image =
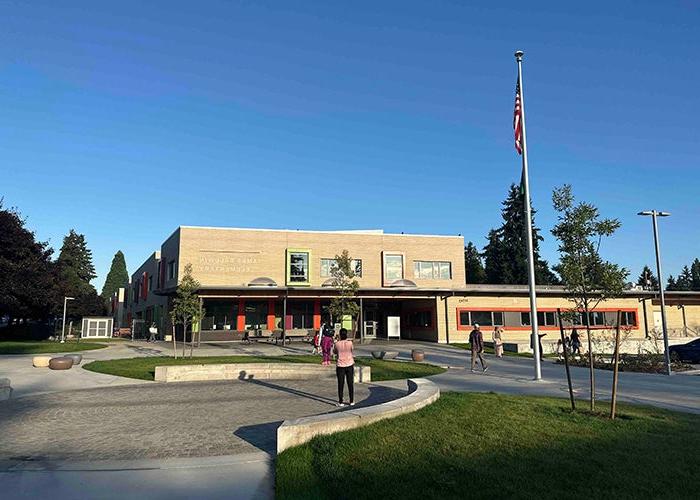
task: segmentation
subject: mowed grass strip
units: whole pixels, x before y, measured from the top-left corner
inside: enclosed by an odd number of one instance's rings
[[[9,354],[28,354],[57,353],[72,352],[99,349],[107,347],[107,345],[93,342],[86,343],[86,342],[67,341],[63,344],[55,341],[0,341],[0,355]]]
[[[240,355],[233,356],[199,357],[188,358],[156,357],[145,357],[99,361],[94,361],[85,365],[84,368],[91,371],[130,378],[145,380],[154,380],[156,366],[188,365],[199,364],[254,363],[303,363],[320,364],[321,356],[301,355],[277,356],[254,356]],[[444,372],[443,368],[431,364],[378,360],[370,358],[356,358],[356,364],[372,367],[372,380],[377,381],[423,377]]]
[[[611,421],[604,416],[570,412],[567,400],[561,399],[484,394],[444,393],[437,402],[417,412],[338,434],[316,437],[307,444],[284,451],[276,460],[276,499],[351,499],[554,498],[696,498],[700,487],[697,451],[700,447],[700,416],[677,413],[646,407],[619,405],[619,419]]]

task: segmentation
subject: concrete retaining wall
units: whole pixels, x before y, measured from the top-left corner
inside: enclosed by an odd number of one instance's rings
[[[10,378],[0,378],[0,401],[6,400],[10,398],[12,391]]]
[[[408,379],[408,395],[393,401],[373,406],[284,421],[277,431],[277,454],[288,448],[300,445],[309,441],[315,436],[330,434],[363,426],[385,419],[416,411],[436,401],[440,395],[439,386],[426,379]]]
[[[237,364],[209,364],[170,366],[158,366],[155,370],[155,381],[160,382],[204,381],[221,380],[245,380],[249,379],[270,380],[334,379],[336,375],[334,366],[323,366],[319,364],[291,363],[241,363]],[[371,381],[371,367],[355,365],[355,383],[366,383]]]

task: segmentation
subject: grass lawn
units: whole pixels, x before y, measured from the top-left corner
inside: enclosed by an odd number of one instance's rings
[[[144,357],[92,362],[84,365],[85,369],[97,372],[131,378],[146,380],[154,380],[155,366],[204,364],[239,363],[307,363],[320,364],[321,356],[303,355],[277,356],[252,356],[240,355],[238,356],[226,356],[181,358],[175,359],[171,357]],[[358,365],[370,366],[372,370],[372,380],[377,381],[421,377],[443,373],[444,369],[431,364],[378,360],[370,358],[355,358]]]
[[[700,416],[670,412],[654,408],[619,405],[619,418],[613,421],[583,412],[572,414],[565,399],[482,394],[444,393],[436,403],[417,412],[338,434],[317,437],[307,444],[284,451],[276,460],[276,499],[364,498],[400,499],[409,498],[586,498],[696,498],[700,487],[697,451],[700,447]]]
[[[108,345],[92,342],[87,343],[85,342],[76,343],[78,342],[71,340],[63,343],[52,341],[0,341],[0,355],[5,354],[32,354],[72,352],[99,349],[106,347]]]

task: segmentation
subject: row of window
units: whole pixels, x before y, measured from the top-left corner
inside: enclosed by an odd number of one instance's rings
[[[308,284],[310,280],[310,266],[311,252],[306,250],[288,250],[287,273],[289,284]],[[452,279],[452,273],[451,262],[443,261],[414,261],[414,277],[418,279],[439,280],[447,280]],[[404,265],[404,254],[383,253],[383,277],[386,284],[405,278]],[[320,261],[320,278],[328,278],[332,276],[332,271],[335,265],[335,259],[323,258]],[[352,259],[352,266],[357,277],[362,277],[363,269],[362,259]]]
[[[483,326],[526,327],[531,326],[530,312],[526,310],[520,311],[499,311],[469,310],[459,309],[458,314],[459,327],[471,327],[476,324]],[[588,325],[594,327],[615,326],[617,319],[617,311],[594,311],[587,314],[580,312],[574,314],[572,318],[563,320],[563,325],[567,327],[584,327]],[[537,311],[538,327],[559,327],[556,311]],[[621,326],[637,327],[637,312],[633,310],[621,311]]]

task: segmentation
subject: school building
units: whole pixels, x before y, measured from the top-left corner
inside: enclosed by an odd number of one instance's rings
[[[335,256],[347,250],[352,258],[359,287],[360,314],[353,325],[345,324],[357,329],[358,337],[420,340],[444,343],[465,342],[474,324],[479,323],[486,334],[496,326],[505,327],[505,342],[529,343],[530,320],[527,286],[469,285],[464,264],[464,240],[462,236],[387,234],[380,230],[336,231],[309,231],[197,227],[181,226],[134,272],[123,296],[121,326],[155,323],[161,332],[170,333],[169,312],[177,285],[187,264],[191,265],[193,277],[200,283],[199,296],[204,315],[200,325],[202,341],[241,340],[246,333],[303,335],[319,328],[331,298],[336,294],[330,278]],[[622,310],[622,322],[632,338],[645,339],[660,330],[660,308],[657,292],[632,289],[617,299],[605,302],[586,319],[580,314],[564,327],[583,327],[587,320],[594,329],[608,330],[615,324],[617,309]],[[694,336],[700,334],[700,292],[667,292],[667,316],[671,336]],[[557,340],[559,329],[556,308],[572,308],[561,287],[538,287],[538,317],[541,333],[548,333],[547,340]]]

